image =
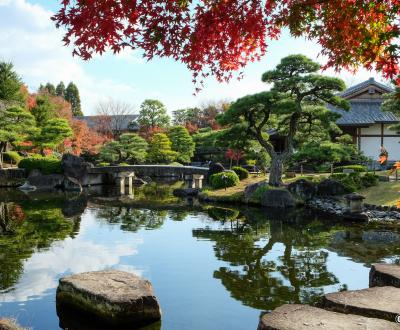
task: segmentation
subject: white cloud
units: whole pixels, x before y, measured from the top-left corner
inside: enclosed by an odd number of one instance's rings
[[[26,0],[0,0],[0,45],[0,60],[12,61],[17,71],[21,75],[23,80],[32,91],[36,90],[40,83],[52,82],[53,83],[74,81],[78,85],[81,94],[82,108],[87,115],[94,112],[95,105],[100,101],[113,97],[129,102],[137,92],[135,86],[115,80],[99,79],[89,74],[84,68],[83,62],[79,59],[72,57],[70,48],[64,47],[62,40],[62,31],[55,29],[54,23],[50,20],[51,12],[38,5],[31,4]],[[117,56],[123,60],[132,63],[140,63],[141,59],[136,52],[125,50]]]

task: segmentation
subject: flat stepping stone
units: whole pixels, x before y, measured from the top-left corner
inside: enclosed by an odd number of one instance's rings
[[[152,286],[150,282],[139,277],[131,273],[115,270],[103,270],[105,271],[88,272],[65,277],[60,279],[56,297],[58,314],[62,314],[63,309],[69,310],[71,309],[75,310],[80,314],[86,315],[95,321],[107,324],[112,328],[118,329],[122,328],[149,324],[154,322],[160,320],[161,316],[160,308],[157,300],[153,293]]]
[[[369,287],[380,286],[392,286],[400,288],[400,265],[390,264],[373,264],[370,270],[369,279]]]
[[[400,315],[400,288],[388,287],[375,287],[367,289],[332,293],[327,294],[324,296],[323,305],[324,308],[332,311],[349,314],[355,314],[363,316],[384,319],[390,321],[395,322],[397,315]]]
[[[314,329],[333,330],[399,330],[399,325],[389,321],[348,314],[337,313],[306,305],[288,304],[277,308],[273,312],[263,315],[258,326],[258,330],[310,330]]]

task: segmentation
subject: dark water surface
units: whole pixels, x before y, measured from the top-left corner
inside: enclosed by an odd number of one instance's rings
[[[162,329],[256,329],[260,313],[277,307],[285,303],[314,303],[325,293],[345,289],[359,289],[368,287],[369,264],[377,261],[400,262],[400,233],[395,229],[369,228],[341,223],[315,215],[309,211],[272,211],[248,208],[220,207],[176,200],[169,195],[171,187],[163,188],[148,187],[146,191],[136,191],[135,197],[102,198],[103,192],[79,196],[56,194],[24,194],[8,191],[0,191],[0,317],[14,317],[22,325],[37,330],[49,330],[60,329],[55,303],[55,291],[60,277],[74,273],[112,268],[138,273],[151,281],[162,308]]]

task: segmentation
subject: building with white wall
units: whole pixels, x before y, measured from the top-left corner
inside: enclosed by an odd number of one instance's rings
[[[370,79],[352,87],[343,92],[340,96],[348,100],[350,104],[350,110],[346,111],[332,107],[329,108],[342,115],[337,122],[338,126],[342,129],[343,132],[352,136],[353,141],[364,154],[372,159],[377,160],[380,152],[380,147],[384,146],[389,154],[389,160],[400,160],[400,135],[395,131],[388,129],[391,125],[399,123],[400,119],[390,112],[382,112],[381,105],[383,101],[383,94],[394,91],[389,87],[384,85],[371,78]]]

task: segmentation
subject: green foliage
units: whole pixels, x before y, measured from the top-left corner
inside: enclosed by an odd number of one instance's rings
[[[238,176],[240,180],[243,180],[248,178],[249,176],[249,171],[242,167],[238,166],[235,166],[231,168]]]
[[[169,139],[167,135],[163,133],[156,133],[153,137],[149,146],[147,158],[149,162],[154,163],[167,164],[173,162],[177,156],[177,152],[173,151],[171,147],[172,147],[172,143]]]
[[[13,151],[6,151],[8,152],[4,152],[3,156],[4,158],[2,159],[6,162],[8,162],[13,164],[17,164],[24,158],[17,153],[19,152]]]
[[[138,120],[139,124],[147,128],[159,127],[162,128],[168,127],[170,120],[165,107],[160,101],[156,100],[147,99],[141,104],[140,109]]]
[[[24,97],[21,92],[21,88],[22,84],[20,77],[18,75],[14,70],[13,64],[5,62],[0,62],[0,100],[11,102],[17,102],[22,104],[24,101]]]
[[[43,174],[49,174],[62,173],[61,162],[59,159],[52,157],[45,157],[37,155],[33,157],[28,157],[21,160],[18,165],[19,168],[23,168],[29,171],[36,169],[40,170]]]
[[[377,175],[369,173],[364,174],[366,175],[361,175],[360,172],[354,172],[348,174],[344,173],[336,174],[332,174],[331,178],[343,184],[348,192],[354,192],[361,189],[377,185],[379,180]]]
[[[347,165],[345,166],[339,166],[334,168],[334,172],[337,173],[342,173],[344,169],[351,169],[355,171],[356,172],[367,172],[367,167],[363,165]]]
[[[46,89],[49,94],[55,96],[56,94],[56,89],[54,85],[48,82],[45,86],[44,88]]]
[[[106,162],[99,162],[98,165],[100,167],[110,166],[110,163]]]
[[[62,81],[57,85],[56,90],[56,94],[57,96],[65,98],[66,90],[64,83]]]
[[[120,163],[117,165],[122,166],[127,166],[131,165],[125,162],[121,162],[123,163]]]
[[[182,126],[174,126],[168,131],[168,136],[172,143],[172,150],[177,152],[177,161],[184,163],[189,163],[194,153],[195,148],[195,144],[187,129]]]
[[[39,95],[36,99],[36,105],[31,109],[31,113],[32,113],[36,120],[36,122],[39,127],[43,127],[48,120],[54,118],[55,114],[55,109],[54,105],[50,102],[49,97],[46,95]]]
[[[111,141],[102,146],[99,156],[102,160],[110,162],[130,162],[134,164],[143,162],[146,158],[147,154],[146,150],[148,145],[146,141],[143,138],[136,134],[130,133],[125,133],[120,136],[119,140],[115,141]]]
[[[254,203],[260,203],[262,197],[265,193],[267,191],[272,188],[267,185],[262,185],[258,187],[257,188],[253,194],[251,196],[250,201]]]
[[[238,176],[235,172],[220,172],[222,173],[217,173],[212,175],[210,178],[210,184],[213,189],[217,189],[226,188],[238,185],[240,181],[240,180]]]
[[[59,146],[66,139],[73,136],[73,132],[67,120],[59,118],[55,118],[46,121],[43,126],[39,134],[34,137],[34,141],[35,145],[41,148],[49,148],[53,149]]]
[[[72,112],[74,116],[83,116],[83,113],[81,109],[81,104],[79,92],[78,87],[72,82],[70,82],[67,87],[65,91],[65,100],[69,102],[70,103],[72,108]]]

